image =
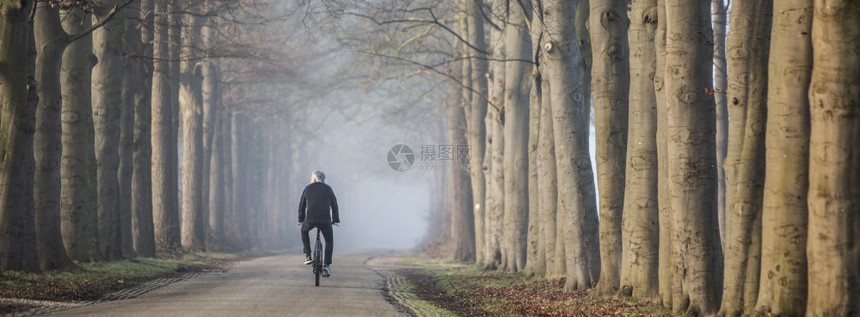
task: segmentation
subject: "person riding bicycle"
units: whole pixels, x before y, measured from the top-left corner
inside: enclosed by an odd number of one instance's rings
[[[300,200],[298,216],[298,220],[301,224],[301,234],[303,245],[303,249],[306,256],[305,264],[309,266],[312,262],[310,244],[309,231],[315,228],[319,228],[325,240],[325,259],[323,269],[323,276],[326,277],[330,276],[332,272],[330,266],[332,262],[333,244],[333,234],[332,225],[340,222],[339,218],[338,207],[335,195],[331,187],[324,183],[325,179],[325,174],[320,171],[314,171],[311,176],[311,183],[305,187]]]

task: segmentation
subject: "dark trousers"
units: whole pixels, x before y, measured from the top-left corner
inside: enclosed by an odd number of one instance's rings
[[[325,243],[325,249],[324,264],[329,266],[332,262],[333,246],[333,231],[331,222],[314,222],[304,221],[301,227],[301,233],[304,251],[305,255],[310,255],[311,253],[309,232],[314,228],[319,228],[323,236]]]

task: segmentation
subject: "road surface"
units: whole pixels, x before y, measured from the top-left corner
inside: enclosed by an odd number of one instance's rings
[[[267,257],[241,262],[225,273],[208,273],[159,288],[132,299],[103,302],[73,309],[56,312],[47,316],[203,316],[207,317],[224,316],[403,316],[407,315],[387,301],[384,289],[385,279],[364,263],[370,256],[366,253],[339,255],[335,253],[332,278],[321,278],[321,287],[315,287],[310,267],[302,264],[304,256],[294,255]]]

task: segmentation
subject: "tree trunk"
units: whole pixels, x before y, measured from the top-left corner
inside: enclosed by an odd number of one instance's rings
[[[812,27],[813,55],[813,67],[809,93],[811,119],[809,185],[808,203],[809,207],[809,238],[807,247],[809,292],[806,314],[812,316],[860,316],[860,273],[857,268],[860,263],[860,207],[860,148],[856,145],[860,137],[860,64],[860,57],[857,53],[860,40],[860,4],[856,1],[826,1],[816,0],[814,4],[814,15]]]
[[[538,186],[542,236],[544,246],[546,278],[560,278],[564,276],[563,266],[558,265],[564,262],[564,257],[558,255],[557,245],[559,241],[563,240],[558,234],[558,199],[555,147],[554,146],[553,121],[550,97],[551,93],[548,81],[541,79],[541,120],[539,135],[539,143],[537,155],[538,165]]]
[[[228,238],[233,248],[241,250],[246,248],[249,244],[248,233],[245,229],[249,220],[250,213],[249,211],[247,197],[248,176],[247,172],[248,156],[245,152],[247,148],[248,134],[248,128],[245,116],[237,112],[233,112],[231,125],[232,141],[231,140],[232,164],[232,212],[230,221],[234,223],[231,227],[233,234]]]
[[[577,38],[574,18],[578,1],[547,1],[545,5],[545,11],[554,13],[545,17],[544,39],[541,46],[545,56],[542,65],[546,67],[542,77],[549,82],[549,90],[555,141],[559,199],[559,227],[563,227],[563,235],[558,237],[564,241],[565,249],[567,279],[565,289],[572,290],[591,287],[598,278],[599,259],[596,260],[598,267],[593,267],[594,261],[588,258],[587,248],[597,248],[597,230],[587,230],[589,214],[597,214],[593,174],[588,146],[588,128],[589,116],[588,93],[583,90],[585,67]]]
[[[716,111],[716,142],[718,193],[718,214],[721,243],[725,244],[726,189],[724,162],[726,157],[728,145],[728,125],[729,121],[726,96],[727,86],[726,36],[727,28],[727,6],[724,0],[712,0],[714,45],[714,55],[713,60],[715,72],[714,77],[714,92]]]
[[[655,64],[654,85],[657,110],[657,128],[658,182],[658,200],[659,244],[658,269],[658,287],[660,299],[664,306],[671,307],[672,303],[673,260],[672,249],[672,230],[671,207],[668,183],[667,133],[666,96],[664,86],[666,51],[666,30],[667,22],[666,15],[665,0],[657,0],[657,28],[655,32]]]
[[[219,241],[222,248],[227,249],[231,247],[228,243],[230,241],[238,241],[238,234],[236,229],[236,225],[234,207],[234,194],[233,151],[233,112],[225,108],[222,112],[222,153],[221,151],[224,182],[223,188],[224,206],[224,212],[222,221],[223,229],[223,240]]]
[[[182,116],[183,144],[182,192],[181,241],[182,247],[188,250],[199,250],[205,247],[205,227],[202,204],[203,200],[203,166],[204,158],[202,144],[203,133],[202,129],[203,105],[201,66],[193,56],[195,48],[200,47],[200,18],[190,15],[186,15],[183,25],[183,34],[181,71],[180,92],[180,104]]]
[[[202,71],[203,81],[202,85],[203,99],[203,158],[204,162],[203,171],[203,186],[202,209],[205,219],[204,224],[211,224],[211,212],[213,208],[223,208],[223,206],[214,207],[210,204],[212,200],[212,182],[217,180],[212,179],[212,164],[221,164],[212,157],[216,155],[213,149],[215,140],[214,133],[215,127],[218,123],[221,95],[220,86],[221,76],[218,58],[210,56],[203,61]],[[211,49],[215,47],[217,39],[217,31],[214,19],[210,18],[208,22],[202,26],[202,40],[204,49]],[[212,236],[208,225],[205,234],[207,241],[207,245],[213,245],[209,240]],[[219,198],[214,203],[223,203],[223,199]],[[220,177],[220,172],[215,177]],[[223,209],[219,213],[223,214]]]
[[[97,165],[97,183],[100,245],[103,256],[108,260],[122,259],[122,236],[119,215],[119,182],[118,178],[119,156],[120,119],[122,99],[122,41],[124,26],[124,14],[116,14],[105,25],[93,31],[93,52],[97,61],[93,71],[92,81],[93,118],[95,130],[95,145]],[[118,2],[117,0],[106,0],[96,3],[93,17],[98,21],[106,19],[110,11]]]
[[[140,18],[142,25],[140,39],[142,43],[141,48],[142,55],[132,60],[133,66],[136,62],[143,77],[141,94],[134,102],[134,148],[132,186],[132,233],[134,244],[134,248],[138,256],[151,257],[155,256],[155,242],[153,222],[152,151],[151,129],[152,125],[152,100],[153,77],[145,75],[154,74],[154,64],[144,57],[153,55],[153,0],[141,0]],[[133,22],[133,18],[127,18]],[[134,36],[128,33],[129,37]]]
[[[486,164],[486,178],[487,182],[485,200],[486,209],[484,260],[483,265],[484,269],[496,269],[501,263],[501,238],[503,230],[504,198],[504,171],[503,167],[504,139],[504,110],[506,93],[505,88],[505,78],[506,62],[494,62],[490,64],[492,68],[491,94],[490,101],[493,105],[489,107],[486,118],[487,134],[487,144],[485,160]],[[493,50],[493,56],[495,60],[505,60],[505,52],[504,29],[491,29],[491,43],[497,43]],[[504,2],[499,0],[494,0],[492,3],[494,12],[501,12]]]
[[[225,174],[227,167],[225,164],[224,153],[225,137],[223,112],[217,105],[212,116],[215,118],[215,124],[213,132],[211,154],[209,192],[209,230],[210,234],[207,241],[207,249],[213,250],[219,250],[223,244],[224,240],[224,221],[226,205]]]
[[[476,51],[469,54],[475,57],[471,61],[471,88],[478,93],[472,93],[470,108],[469,122],[467,123],[470,160],[470,177],[472,184],[474,230],[476,257],[478,263],[482,262],[483,253],[478,250],[484,250],[484,214],[486,209],[485,202],[486,189],[485,184],[485,174],[482,168],[485,152],[486,127],[484,121],[487,114],[487,103],[488,85],[486,75],[488,71],[487,55],[482,52]],[[469,31],[468,36],[469,42],[480,50],[487,50],[482,12],[483,0],[464,0],[464,8],[467,15],[467,22]]]
[[[712,87],[712,51],[709,2],[692,3],[676,0],[666,0],[667,35],[664,83],[667,121],[667,146],[669,187],[673,222],[673,235],[672,239],[674,267],[672,299],[673,311],[699,314],[713,314],[719,308],[721,283],[722,255],[719,240],[716,205],[715,105],[713,97],[698,87]]]
[[[807,192],[809,188],[809,103],[808,95],[810,78],[813,65],[811,40],[812,0],[792,1],[774,1],[774,12],[769,63],[768,82],[767,130],[765,134],[766,164],[762,216],[762,250],[760,281],[756,311],[762,314],[769,313],[778,316],[803,316],[806,308],[807,280],[806,250],[808,217]]]
[[[152,124],[151,128],[152,148],[152,193],[154,226],[156,246],[157,250],[173,250],[179,246],[179,212],[176,205],[177,187],[177,180],[171,170],[175,168],[171,148],[175,143],[173,135],[172,111],[173,103],[171,99],[172,91],[170,78],[170,70],[168,38],[167,0],[154,0],[154,32],[153,49],[154,67],[152,85]]]
[[[529,115],[528,96],[530,81],[526,77],[527,64],[523,62],[507,62],[505,74],[505,87],[519,87],[519,89],[506,90],[505,96],[504,155],[503,159],[504,177],[504,227],[502,237],[503,250],[507,250],[507,254],[503,254],[501,269],[511,272],[523,271],[525,265],[528,209],[528,123]],[[508,23],[505,27],[506,57],[510,60],[531,60],[531,47],[524,9],[511,6]]]
[[[39,106],[36,108],[34,146],[35,171],[34,194],[37,249],[40,269],[45,271],[75,266],[64,247],[61,231],[60,204],[60,162],[62,158],[62,119],[62,91],[60,85],[60,65],[68,37],[60,24],[59,10],[45,5],[41,5],[36,8],[34,19],[34,32],[37,54],[35,79],[38,84]]]
[[[128,7],[121,13],[124,14],[123,61],[124,69],[122,83],[122,109],[120,117],[119,169],[118,177],[119,187],[119,216],[123,255],[127,257],[135,257],[134,237],[132,207],[134,203],[132,199],[134,172],[135,132],[135,110],[139,104],[148,100],[149,90],[146,89],[145,80],[146,69],[141,58],[145,53],[138,28],[141,24],[140,19],[141,7]]]
[[[529,108],[528,166],[528,202],[529,202],[527,222],[527,244],[526,248],[527,254],[525,271],[528,276],[544,276],[546,272],[545,249],[541,233],[542,229],[540,216],[537,167],[537,150],[540,127],[542,90],[541,92],[541,78],[536,67],[532,70],[532,81]],[[539,51],[539,43],[533,46],[533,51]]]
[[[629,61],[629,48],[627,36],[628,22],[627,16],[628,0],[592,0],[590,4],[590,22],[589,29],[595,54],[591,72],[594,103],[594,111],[597,146],[596,156],[600,209],[599,235],[601,264],[600,279],[595,289],[597,295],[611,295],[617,292],[620,284],[620,271],[622,256],[622,215],[624,204],[625,172],[628,127]]]
[[[620,270],[620,294],[642,300],[655,301],[658,297],[658,263],[659,241],[658,175],[658,163],[656,138],[657,122],[657,109],[654,82],[656,54],[654,43],[657,24],[657,0],[634,0],[632,4],[629,41],[630,61],[629,123],[626,166],[626,182],[624,197],[624,214],[622,220],[622,260]]]
[[[32,109],[36,91],[32,68],[33,28],[27,19],[32,9],[31,2],[13,1],[3,0],[0,4],[0,71],[0,185],[0,256],[0,271],[7,270],[39,271],[39,260],[35,252],[36,242],[33,205],[28,199],[33,199],[33,178],[33,136],[35,124],[35,113]]]
[[[593,102],[592,81],[591,72],[593,60],[591,36],[587,27],[590,11],[590,5],[588,0],[582,0],[578,2],[576,9],[576,34],[585,68],[583,75],[583,89],[588,110],[588,134],[592,133],[591,129],[594,125],[593,108]],[[586,212],[583,219],[582,228],[584,239],[584,247],[587,264],[592,281],[595,283],[599,280],[601,264],[600,260],[598,211],[597,202],[595,202],[594,212]],[[592,182],[592,188],[594,188],[594,173],[595,165],[591,161]],[[586,143],[589,150],[591,146],[590,141]],[[592,199],[596,199],[596,195],[592,194]]]
[[[92,40],[89,35],[69,44],[64,53],[61,66],[62,110],[62,138],[63,158],[61,164],[61,228],[65,247],[71,258],[77,261],[87,262],[101,259],[99,244],[98,217],[96,202],[96,179],[92,172],[95,166],[91,98]],[[68,34],[79,34],[90,27],[90,19],[79,9],[61,12],[62,26]]]
[[[769,0],[763,1],[736,0],[733,4],[732,18],[727,43],[729,78],[727,96],[731,103],[728,109],[730,118],[728,150],[726,160],[726,189],[730,194],[726,203],[726,229],[724,286],[720,315],[733,316],[753,311],[758,293],[761,252],[761,214],[765,166],[764,155],[764,130],[766,122],[767,80],[767,65],[773,2]]]

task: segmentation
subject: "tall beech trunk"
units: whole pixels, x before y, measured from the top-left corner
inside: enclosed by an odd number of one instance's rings
[[[541,46],[543,50],[544,80],[548,80],[555,141],[559,199],[559,227],[563,227],[563,235],[558,237],[564,240],[566,263],[566,290],[584,289],[593,286],[599,275],[599,259],[590,259],[589,254],[598,255],[597,251],[587,251],[591,248],[598,250],[598,238],[596,228],[591,228],[590,217],[597,218],[593,172],[588,148],[589,112],[588,92],[584,90],[585,65],[576,35],[575,14],[578,1],[548,1],[543,3],[545,11],[555,13],[545,17],[544,39]]]
[[[729,78],[727,96],[730,101],[728,108],[730,118],[728,151],[725,163],[726,189],[730,194],[726,203],[725,259],[724,284],[720,315],[733,316],[753,311],[758,293],[761,252],[761,214],[765,168],[764,145],[766,118],[768,56],[773,2],[769,0],[760,1],[736,0],[733,4],[731,23],[727,43]]]
[[[666,12],[667,28],[664,88],[666,92],[667,139],[668,175],[673,224],[672,246],[674,267],[672,296],[673,310],[677,313],[683,312],[700,315],[715,313],[719,307],[721,283],[722,261],[716,210],[715,104],[712,95],[706,93],[702,87],[712,87],[712,51],[709,3],[666,0]]]
[[[144,45],[141,39],[141,32],[138,28],[141,24],[141,6],[130,6],[122,11],[124,15],[123,58],[124,69],[122,83],[122,111],[120,117],[120,156],[118,180],[119,184],[119,216],[121,231],[123,256],[128,257],[135,257],[133,217],[133,193],[135,138],[135,111],[139,103],[148,102],[150,92],[147,88],[145,79],[147,72],[142,56],[144,56]]]
[[[203,158],[204,162],[202,175],[203,177],[203,193],[201,210],[204,212],[204,224],[209,224],[211,215],[212,206],[210,205],[212,192],[210,189],[213,180],[211,176],[212,175],[214,132],[218,119],[218,115],[221,99],[220,83],[221,79],[220,66],[219,67],[220,60],[216,57],[208,56],[202,63],[201,73],[203,77],[202,89],[203,111],[202,131],[203,135]],[[201,31],[201,35],[204,48],[214,48],[217,41],[217,31],[214,18],[210,18],[207,22],[203,24]],[[208,240],[212,235],[209,231],[210,228],[207,226],[204,234]],[[212,244],[207,241],[207,245]]]
[[[546,268],[545,257],[545,247],[540,230],[542,230],[539,203],[539,198],[537,172],[537,151],[540,126],[542,92],[541,91],[541,78],[536,68],[534,68],[531,77],[532,81],[529,108],[528,166],[528,192],[529,202],[527,222],[527,226],[526,265],[524,270],[528,276],[544,276]],[[539,51],[539,45],[535,45],[534,51]],[[535,29],[530,27],[531,31]]]
[[[171,169],[175,169],[171,148],[175,145],[172,116],[173,109],[172,92],[170,77],[170,60],[168,41],[168,14],[167,0],[154,0],[154,31],[153,48],[154,66],[152,84],[152,124],[151,128],[152,148],[152,193],[154,226],[156,247],[159,250],[172,250],[179,247],[179,212],[176,204],[177,188],[177,180]]]
[[[494,60],[491,64],[491,81],[487,84],[492,88],[490,92],[490,101],[493,105],[489,107],[486,118],[487,136],[487,145],[485,159],[486,180],[487,184],[485,196],[485,241],[483,263],[484,269],[495,269],[501,264],[501,237],[503,229],[504,199],[504,168],[503,164],[504,142],[504,114],[506,94],[505,87],[505,77],[506,63],[502,62],[505,58],[504,28],[497,29],[490,28],[491,43],[495,43],[493,50]],[[492,0],[493,12],[502,12],[505,4],[502,0]]]
[[[658,287],[660,299],[664,306],[672,307],[672,284],[674,272],[672,267],[674,262],[672,251],[672,231],[671,207],[668,183],[667,131],[666,98],[664,81],[665,73],[666,47],[666,29],[667,25],[665,0],[657,0],[657,28],[655,32],[656,68],[654,79],[654,85],[657,108],[657,126],[658,186],[659,255],[658,264]]]
[[[716,143],[718,191],[718,215],[721,241],[725,245],[725,236],[726,194],[725,169],[723,168],[728,146],[728,125],[729,121],[728,112],[728,105],[726,93],[728,72],[726,56],[727,10],[725,0],[712,0],[713,27],[714,41],[714,55],[713,60],[715,72],[714,75],[714,94],[716,110]]]
[[[140,97],[135,98],[134,111],[134,146],[132,188],[132,233],[134,244],[134,249],[138,256],[151,257],[155,256],[155,242],[153,222],[152,170],[152,140],[151,135],[152,119],[152,98],[153,78],[148,74],[153,74],[154,64],[144,57],[153,55],[153,10],[154,0],[142,0],[140,4],[140,20],[142,25],[140,29],[141,50],[142,54],[131,61],[132,65],[138,65],[140,73],[144,77],[141,82],[143,86]],[[134,19],[130,17],[126,19],[133,23]],[[127,37],[133,37],[132,33],[127,33]]]
[[[768,65],[768,80],[767,131],[765,135],[765,157],[766,163],[762,212],[761,274],[756,311],[763,314],[769,313],[778,316],[802,316],[806,310],[807,278],[806,254],[807,228],[809,216],[806,197],[809,187],[809,83],[812,72],[812,0],[773,1],[774,18],[770,44],[770,59]]]
[[[467,119],[471,110],[471,100],[480,96],[475,96],[466,87],[470,86],[471,78],[471,67],[467,58],[462,66],[462,81],[464,85],[460,90],[459,104],[448,104],[448,141],[454,148],[452,168],[448,177],[449,198],[452,204],[448,210],[450,216],[451,248],[450,258],[455,261],[470,262],[475,261],[475,247],[474,204],[472,198],[471,176],[469,172],[470,166],[466,166],[466,158],[461,157],[459,152],[460,146],[468,144],[469,136],[467,130]],[[463,27],[467,29],[467,24]]]
[[[521,62],[510,62],[506,64],[505,79],[505,87],[521,87],[517,89],[506,90],[505,97],[504,153],[503,157],[504,179],[504,227],[502,237],[503,255],[500,269],[510,272],[522,271],[525,267],[526,253],[528,202],[528,154],[529,84],[530,80],[526,76],[527,63]],[[526,22],[526,13],[521,7],[511,6],[507,23],[505,27],[506,55],[508,60],[531,60],[531,44]]]
[[[180,90],[180,105],[182,117],[183,144],[181,242],[182,247],[189,250],[198,250],[205,247],[205,229],[203,203],[203,168],[204,164],[202,118],[203,120],[202,67],[196,59],[192,59],[195,48],[200,46],[200,18],[190,15],[185,15],[185,20],[183,24],[183,35],[182,52]]]
[[[103,255],[108,261],[123,258],[122,237],[119,215],[119,155],[120,119],[122,99],[122,41],[124,26],[124,14],[116,14],[102,26],[93,31],[93,52],[97,61],[93,69],[92,82],[93,119],[95,130],[95,145],[97,165],[97,182],[100,246]],[[97,21],[105,20],[110,12],[118,2],[118,0],[97,1],[93,11],[93,18]]]
[[[68,45],[64,53],[61,66],[62,112],[62,145],[63,153],[61,165],[61,227],[65,248],[73,260],[85,262],[102,259],[99,246],[99,240],[96,184],[94,148],[93,115],[91,104],[92,48],[92,37],[88,35]],[[60,12],[63,29],[70,34],[79,34],[88,29],[91,24],[91,19],[79,9]]]
[[[659,250],[658,165],[656,137],[657,123],[657,108],[654,84],[656,54],[654,43],[657,24],[657,0],[634,0],[632,4],[629,40],[630,54],[629,128],[628,133],[626,169],[626,182],[624,197],[624,212],[622,220],[622,251],[620,273],[620,292],[626,296],[632,296],[637,299],[655,301],[658,297],[658,256]]]
[[[474,230],[475,242],[475,256],[478,263],[482,262],[483,253],[479,251],[484,249],[484,215],[486,208],[485,203],[486,187],[483,166],[486,145],[485,141],[487,132],[484,120],[487,113],[487,103],[488,85],[487,81],[488,63],[486,54],[479,51],[473,51],[468,55],[476,57],[471,60],[471,88],[477,92],[472,94],[467,126],[467,140],[469,145],[470,163],[470,177],[472,184]],[[480,50],[487,51],[485,36],[483,18],[481,11],[483,6],[483,0],[464,0],[464,7],[467,17],[468,31],[468,42]]]
[[[539,206],[540,212],[542,237],[544,246],[546,278],[559,278],[564,276],[564,257],[557,249],[558,242],[564,239],[558,235],[558,198],[556,154],[554,143],[554,132],[552,112],[550,98],[551,92],[549,82],[541,79],[541,114],[539,132],[539,142],[537,154]]]
[[[0,185],[0,251],[0,271],[8,270],[39,271],[39,261],[35,252],[36,242],[33,206],[33,136],[35,124],[34,104],[36,96],[36,84],[33,79],[33,66],[35,56],[33,40],[33,27],[28,20],[32,7],[32,2],[3,0],[0,4],[0,72]]]
[[[813,67],[809,93],[811,119],[809,189],[808,199],[809,211],[809,237],[807,246],[809,294],[806,313],[810,316],[860,316],[860,259],[860,202],[860,148],[856,145],[860,137],[860,63],[860,57],[857,53],[860,42],[860,2],[843,0],[827,1],[815,0],[812,27]]]
[[[233,248],[238,249],[244,249],[250,244],[249,233],[246,229],[249,222],[250,212],[248,198],[248,177],[247,168],[249,156],[247,152],[249,140],[249,127],[248,118],[244,115],[234,111],[232,114],[231,132],[232,180],[232,199],[231,218],[233,234],[228,240]]]
[[[209,230],[210,234],[207,238],[207,249],[219,250],[223,244],[224,238],[224,223],[225,211],[227,208],[225,196],[227,195],[225,187],[225,176],[227,169],[225,162],[224,148],[225,144],[224,117],[223,112],[219,107],[215,107],[213,115],[215,122],[212,138],[212,143],[210,160],[209,189]]]
[[[624,204],[625,175],[628,129],[629,60],[629,48],[627,32],[629,24],[627,17],[628,0],[590,0],[590,23],[589,27],[593,48],[592,83],[597,149],[596,156],[600,209],[599,235],[601,264],[600,278],[595,290],[597,295],[612,295],[618,290],[620,283],[620,271],[622,256],[622,215]]]
[[[809,189],[809,84],[813,65],[811,35],[813,0],[797,0],[793,1],[774,1],[774,12],[768,73],[767,129],[765,135],[766,163],[762,210],[762,232],[761,269],[756,308],[757,313],[781,316],[800,316],[805,314],[807,293],[807,262],[806,255],[808,216],[807,193]]]
[[[45,271],[75,266],[64,247],[61,230],[60,203],[60,162],[62,158],[62,92],[60,84],[60,69],[63,52],[68,43],[69,37],[62,28],[58,9],[52,8],[46,4],[39,4],[36,9],[34,17],[34,35],[36,46],[36,69],[35,80],[39,83],[38,88],[39,103],[35,113],[34,158],[36,163],[35,168],[34,194],[37,249],[40,270]]]

